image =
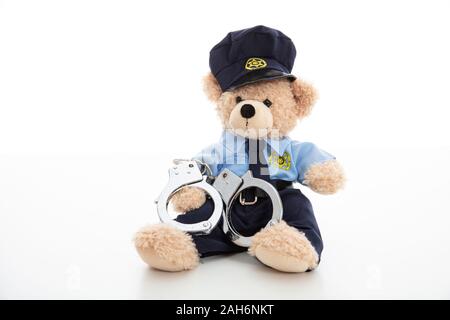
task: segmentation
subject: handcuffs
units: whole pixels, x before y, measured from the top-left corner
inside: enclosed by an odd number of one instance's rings
[[[222,228],[225,234],[229,236],[231,241],[237,245],[244,247],[250,247],[253,236],[243,236],[234,228],[231,219],[233,203],[239,198],[241,204],[246,205],[254,204],[257,200],[256,196],[254,202],[245,202],[240,193],[245,189],[255,187],[264,191],[272,202],[272,216],[266,227],[281,221],[283,213],[283,208],[280,196],[276,188],[271,184],[264,180],[258,178],[254,178],[251,171],[247,171],[241,178],[228,169],[222,170],[214,180],[210,177],[211,171],[207,165],[197,160],[174,160],[175,166],[169,169],[169,181],[156,201],[157,205],[157,210],[159,217],[162,222],[175,227],[181,230],[192,234],[201,235],[209,234],[217,225],[223,215],[223,221]],[[214,203],[214,210],[209,219],[193,224],[184,224],[172,219],[167,209],[171,198],[178,190],[185,186],[196,187],[204,190],[210,196]],[[207,171],[210,175],[204,175]],[[202,172],[199,167],[203,167]]]

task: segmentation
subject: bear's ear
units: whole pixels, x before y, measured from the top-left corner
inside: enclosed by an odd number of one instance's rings
[[[222,91],[219,84],[216,79],[212,73],[208,73],[203,79],[203,88],[206,95],[208,99],[216,103],[222,94]]]
[[[305,116],[309,115],[315,102],[317,98],[317,94],[315,89],[309,84],[299,79],[297,79],[291,83],[292,90],[294,97],[296,101],[297,113],[300,118],[307,117]]]

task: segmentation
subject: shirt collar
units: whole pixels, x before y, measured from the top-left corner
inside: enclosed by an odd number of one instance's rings
[[[224,130],[222,134],[220,142],[228,150],[234,153],[238,153],[245,150],[245,138],[239,135],[234,134],[231,130]]]
[[[232,152],[237,153],[245,151],[245,140],[247,139],[239,135],[234,134],[231,130],[225,130],[222,134],[220,142],[227,149]],[[268,138],[263,139],[270,146],[272,150],[276,151],[278,155],[282,155],[292,140],[288,137],[284,137],[280,139],[276,138]]]
[[[267,138],[263,140],[265,140],[267,144],[269,144],[272,150],[275,150],[278,155],[283,155],[286,149],[291,142],[291,139],[288,137],[284,137],[280,139],[276,138]]]

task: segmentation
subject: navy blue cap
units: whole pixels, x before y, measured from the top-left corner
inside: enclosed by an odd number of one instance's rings
[[[296,55],[296,49],[291,39],[278,30],[263,26],[258,26],[241,30],[228,33],[224,39],[212,48],[210,52],[210,59],[209,63],[212,74],[214,75],[223,91],[231,90],[237,87],[263,80],[267,80],[279,78],[283,78],[296,79],[291,73]]]

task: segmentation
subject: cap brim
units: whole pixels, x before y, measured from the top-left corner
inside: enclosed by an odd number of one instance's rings
[[[285,72],[273,69],[263,69],[261,70],[256,70],[246,74],[234,81],[231,85],[227,90],[232,90],[242,86],[262,81],[275,80],[273,79],[287,78],[293,82],[296,78],[295,76],[289,73],[285,73]]]
[[[247,59],[239,61],[222,70],[215,75],[223,91],[228,91],[249,84],[261,81],[264,81],[281,78],[286,78],[294,80],[297,78],[289,72],[291,71],[276,60],[262,57],[266,63],[265,67],[260,69],[252,70],[245,69],[245,63]]]

